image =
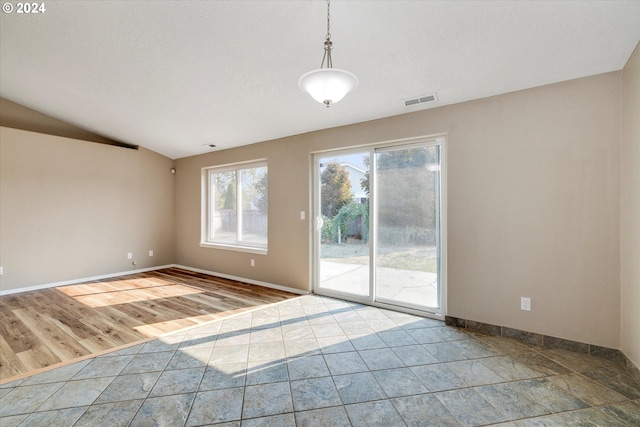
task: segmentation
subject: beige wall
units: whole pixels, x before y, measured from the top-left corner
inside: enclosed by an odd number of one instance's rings
[[[639,56],[637,48],[625,70],[460,104],[311,133],[173,161],[143,148],[137,151],[15,129],[0,127],[0,262],[5,271],[0,281],[2,291],[129,270],[133,268],[125,253],[133,252],[139,268],[175,263],[305,290],[310,286],[310,252],[311,220],[300,221],[299,210],[310,211],[311,152],[427,135],[446,134],[448,155],[448,315],[512,327],[623,350],[637,365],[640,360],[640,313],[640,274],[636,260],[640,258],[640,175],[639,110]],[[202,167],[263,158],[269,159],[269,252],[267,256],[200,248],[200,175]],[[520,296],[532,297],[532,312],[518,309]],[[153,259],[147,256],[148,249],[156,251]],[[177,175],[169,174],[175,164]]]
[[[74,126],[18,104],[4,98],[0,97],[0,126],[69,138],[106,144],[134,147],[137,146],[113,140]]]
[[[311,153],[315,151],[442,133],[448,134],[448,315],[496,324],[618,349],[620,335],[619,236],[620,214],[619,142],[620,138],[621,71],[440,108],[434,109],[176,160],[176,263],[306,290],[310,282],[310,221],[299,221],[299,210],[309,211]],[[200,171],[202,167],[261,158],[269,159],[269,254],[262,256],[199,247],[200,229]],[[520,296],[532,297],[532,312],[520,311]],[[257,259],[255,268],[248,266],[251,258]]]
[[[620,267],[621,271],[621,340],[620,349],[633,361],[636,366],[640,366],[640,43],[623,70],[622,93],[622,130],[620,156],[621,199],[621,225],[620,229],[621,249]]]
[[[142,268],[172,263],[174,259],[174,175],[169,173],[174,161],[146,149],[134,150],[4,127],[0,127],[0,261],[5,273],[0,277],[2,291],[131,270],[133,266],[127,258],[127,252],[133,252],[138,268]],[[147,256],[150,249],[154,249],[154,257]]]

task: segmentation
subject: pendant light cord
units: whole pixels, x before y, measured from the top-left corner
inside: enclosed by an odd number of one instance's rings
[[[327,0],[327,33],[325,38],[324,47],[324,53],[320,68],[323,68],[326,60],[327,64],[327,68],[333,68],[331,55],[332,45],[330,29],[330,0]]]

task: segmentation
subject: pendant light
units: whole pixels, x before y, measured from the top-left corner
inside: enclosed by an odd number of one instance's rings
[[[320,68],[308,72],[301,76],[297,83],[299,87],[307,92],[317,101],[325,104],[327,108],[332,104],[338,102],[349,92],[358,86],[358,79],[353,73],[341,69],[333,68],[331,53],[332,49],[332,45],[330,29],[330,0],[327,0],[327,32],[324,43],[324,54]]]

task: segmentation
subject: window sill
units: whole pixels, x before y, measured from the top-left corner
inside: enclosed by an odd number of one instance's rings
[[[247,246],[225,244],[205,242],[200,242],[200,247],[214,249],[228,250],[232,251],[249,253],[263,255],[267,255],[269,249],[265,248],[262,248]]]

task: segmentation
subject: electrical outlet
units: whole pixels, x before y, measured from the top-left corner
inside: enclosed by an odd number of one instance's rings
[[[4,267],[0,266],[0,275],[3,275],[3,268]]]
[[[153,250],[149,250],[149,257],[153,257],[154,256],[154,252]]]
[[[531,299],[527,297],[521,297],[521,310],[527,311],[531,311]]]
[[[129,260],[133,259],[133,253],[129,252],[127,255],[127,259],[129,259]]]
[[[300,220],[305,220],[306,214],[306,212],[304,211],[300,211]]]
[[[251,259],[250,263],[251,267],[255,267],[255,260],[253,259]]]

